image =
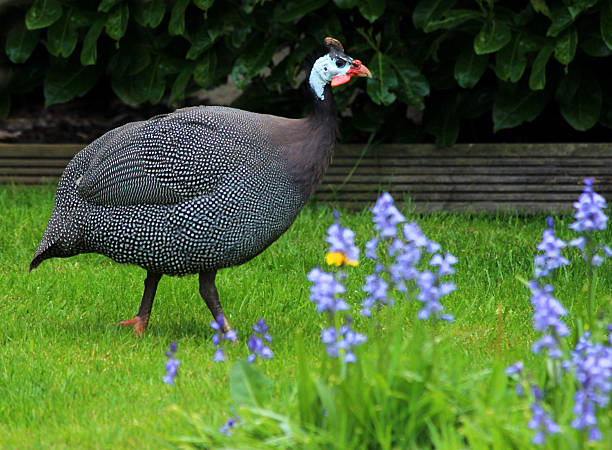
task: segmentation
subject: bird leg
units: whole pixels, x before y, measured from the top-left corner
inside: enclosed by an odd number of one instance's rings
[[[162,274],[160,274],[148,271],[147,276],[144,283],[145,287],[139,310],[137,315],[133,319],[120,322],[120,325],[125,326],[133,325],[134,329],[134,335],[138,337],[142,337],[146,331],[152,307],[153,299],[154,299],[158,283],[161,278]]]
[[[223,312],[223,310],[218,297],[218,292],[215,283],[216,271],[211,272],[199,272],[199,291],[210,311],[215,319],[220,316],[222,317],[223,325],[223,331],[226,332],[232,329],[228,321]]]

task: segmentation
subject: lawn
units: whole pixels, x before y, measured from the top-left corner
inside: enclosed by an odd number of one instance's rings
[[[256,320],[262,316],[269,324],[275,358],[255,364],[275,384],[268,408],[291,416],[299,375],[298,353],[307,360],[300,365],[315,373],[329,362],[319,338],[324,323],[309,298],[309,285],[305,275],[315,266],[325,266],[326,230],[333,221],[332,207],[308,204],[289,231],[259,257],[242,266],[221,271],[217,278],[218,293],[229,319],[239,335],[239,343],[226,347],[228,363],[213,363],[211,317],[197,291],[197,277],[164,277],[160,283],[146,337],[138,339],[116,323],[136,315],[142,292],[145,272],[141,268],[121,265],[94,254],[46,261],[30,274],[27,269],[52,209],[54,187],[1,186],[0,191],[0,383],[0,448],[78,447],[83,448],[159,448],[196,432],[193,421],[217,431],[236,406],[228,392],[233,362],[247,357],[246,341]],[[458,289],[443,300],[446,311],[456,316],[453,323],[442,323],[423,331],[436,334],[452,369],[466,382],[471,374],[491,374],[494,367],[504,367],[519,359],[532,367],[541,358],[530,353],[537,335],[532,326],[532,307],[524,281],[532,277],[535,249],[545,226],[545,216],[433,214],[417,215],[406,205],[400,208],[409,220],[416,220],[427,236],[459,259],[453,279]],[[368,358],[394,337],[385,333],[385,323],[395,321],[407,336],[422,325],[415,320],[417,307],[414,302],[398,305],[392,312],[382,311],[374,328],[366,318],[356,317],[355,327],[370,338],[358,351],[357,358]],[[587,271],[575,251],[571,268],[561,268],[555,280],[555,295],[573,316],[582,307]],[[356,244],[361,247],[374,234],[368,209],[360,212],[341,211],[342,224],[356,231]],[[363,258],[360,265],[350,269],[346,300],[358,309],[363,281],[373,269],[373,263]],[[612,266],[608,260],[602,267],[594,296],[610,319]],[[171,341],[177,341],[180,369],[175,387],[163,383],[165,353]],[[566,241],[574,237],[567,227],[574,219],[570,216],[556,218],[556,233]],[[525,427],[531,413],[516,402],[513,416],[526,424],[517,442],[533,434]],[[609,415],[603,431],[606,439],[612,439]],[[603,240],[612,242],[612,227],[608,227]],[[475,432],[463,423],[463,433]],[[455,448],[450,439],[444,446]]]

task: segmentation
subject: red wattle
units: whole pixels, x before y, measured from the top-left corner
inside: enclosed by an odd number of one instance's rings
[[[333,87],[341,85],[346,83],[350,81],[351,77],[349,75],[343,74],[344,75],[339,75],[332,78],[331,82],[331,86]]]

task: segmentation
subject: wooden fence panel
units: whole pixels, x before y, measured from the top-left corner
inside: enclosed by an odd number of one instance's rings
[[[569,210],[582,189],[581,179],[591,176],[596,178],[596,190],[612,203],[612,144],[463,144],[441,149],[426,144],[408,145],[399,144],[374,146],[367,149],[360,145],[339,145],[331,165],[314,197],[316,201],[335,202],[347,207],[362,207],[372,203],[382,191],[388,191],[398,200],[409,200],[419,211],[520,211],[525,212]],[[31,184],[57,181],[70,158],[83,147],[82,145],[0,144],[0,181]]]

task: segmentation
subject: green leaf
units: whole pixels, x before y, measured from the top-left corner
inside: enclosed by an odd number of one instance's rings
[[[29,58],[39,41],[40,31],[38,30],[31,31],[27,29],[24,22],[19,21],[14,25],[12,26],[7,35],[5,45],[5,51],[11,62],[18,64],[25,62]]]
[[[381,52],[377,52],[369,65],[374,77],[367,80],[367,93],[374,103],[387,106],[391,104],[396,100],[397,96],[391,91],[397,88],[399,84],[396,73],[388,57]]]
[[[546,0],[531,0],[531,4],[534,10],[535,11],[541,13],[546,16],[550,18],[551,14],[550,10],[545,1]]]
[[[462,88],[471,89],[476,85],[486,70],[488,63],[488,55],[477,55],[470,46],[464,46],[458,58],[454,68],[454,75],[457,82]]]
[[[558,36],[561,32],[573,23],[573,19],[567,7],[562,5],[556,5],[552,8],[550,17],[552,22],[547,31],[546,36],[550,37],[554,37]]]
[[[333,0],[335,5],[339,8],[342,9],[349,9],[353,8],[359,4],[361,2],[358,0]]]
[[[477,55],[481,55],[495,52],[501,49],[510,42],[512,35],[509,27],[503,23],[493,19],[485,23],[480,32],[476,36],[474,40],[474,49]]]
[[[253,77],[254,77],[264,68],[271,64],[272,57],[276,49],[276,42],[272,39],[266,39],[264,43],[253,41],[236,60],[232,69],[231,75],[232,79],[238,88],[243,89]]]
[[[172,103],[183,100],[185,97],[185,91],[188,84],[192,76],[193,72],[193,68],[190,64],[190,66],[182,70],[177,76],[173,84],[171,89],[169,98],[169,102]]]
[[[201,54],[212,46],[220,34],[219,30],[215,30],[210,28],[199,28],[194,35],[190,36],[191,47],[186,54],[185,58],[191,60],[196,60]]]
[[[197,7],[205,12],[213,6],[214,0],[194,0],[194,3]]]
[[[234,363],[230,377],[230,394],[233,402],[238,405],[256,406],[263,406],[264,404],[271,395],[273,391],[273,382],[245,360],[240,360]]]
[[[481,12],[475,10],[457,9],[452,9],[446,11],[440,19],[430,21],[425,25],[424,30],[427,33],[441,29],[452,29],[465,22],[471,20],[482,20],[483,17]]]
[[[81,65],[95,65],[97,58],[97,41],[101,33],[105,26],[106,21],[104,17],[98,17],[88,30],[83,40],[82,50],[80,56]]]
[[[516,127],[526,121],[532,121],[540,114],[548,102],[548,96],[544,95],[540,92],[526,89],[520,84],[514,84],[510,85],[505,85],[500,88],[496,96],[493,107],[493,112],[494,132],[504,129]]]
[[[128,25],[129,17],[129,8],[127,3],[123,3],[123,4],[116,6],[109,14],[106,21],[106,34],[115,40],[121,39],[124,35]]]
[[[148,101],[153,104],[158,103],[163,96],[165,89],[165,81],[159,69],[159,57],[137,75],[126,76],[112,79],[112,88],[122,101],[131,105],[136,105]]]
[[[459,118],[457,112],[457,96],[452,94],[452,97],[443,102],[443,106],[434,110],[431,116],[427,117],[425,128],[426,132],[435,136],[434,144],[438,147],[448,147],[454,145],[458,138],[460,127]]]
[[[424,101],[424,97],[429,94],[429,85],[426,78],[422,74],[418,68],[407,58],[394,57],[389,59],[395,70],[399,84],[399,87],[396,92],[400,100],[421,110],[425,109]]]
[[[594,57],[606,57],[612,55],[612,51],[605,42],[602,35],[603,31],[603,28],[600,29],[600,17],[589,17],[580,21],[579,25],[579,44],[581,49],[588,55]]]
[[[511,44],[506,46],[496,54],[496,64],[495,69],[497,77],[504,81],[510,81],[514,83],[520,80],[524,72],[527,65],[526,50],[525,46],[520,45],[523,39],[523,35],[520,33],[516,35]]]
[[[62,7],[59,1],[55,0],[35,0],[29,10],[27,11],[25,21],[27,28],[31,30],[43,28],[50,26],[60,18],[62,14]]]
[[[171,35],[183,35],[185,31],[185,12],[190,0],[177,0],[172,8],[171,13],[168,29]]]
[[[544,89],[546,82],[546,66],[549,59],[552,54],[553,50],[553,46],[549,44],[542,48],[534,60],[529,80],[529,86],[531,90],[540,90]]]
[[[416,29],[424,29],[431,22],[440,18],[446,10],[452,7],[456,2],[456,0],[420,0],[416,6],[413,13],[412,20]]]
[[[361,0],[359,3],[359,10],[362,16],[371,23],[375,22],[379,17],[383,15],[386,7],[386,0]]]
[[[598,121],[601,115],[602,103],[602,92],[601,87],[597,79],[589,71],[583,71],[579,85],[574,95],[570,97],[563,97],[560,102],[560,111],[565,120],[575,129],[581,131],[585,131],[593,127]]]
[[[327,0],[302,0],[300,1],[294,0],[289,1],[277,2],[273,12],[273,21],[281,23],[288,23],[300,19],[308,13],[317,10],[327,3]]]
[[[604,0],[602,3],[600,17],[600,29],[602,38],[608,48],[612,50],[612,0]]]
[[[152,0],[145,2],[136,4],[134,10],[134,18],[138,24],[144,27],[156,28],[162,21],[165,14],[166,6],[164,0]]]
[[[80,97],[84,95],[94,86],[98,79],[100,74],[95,66],[81,66],[78,62],[61,60],[54,60],[49,68],[45,77],[43,89],[44,93],[46,107],[58,103],[66,102],[76,97]]]
[[[124,0],[102,0],[99,5],[98,7],[98,11],[101,12],[109,12],[115,5],[119,3]]]
[[[71,55],[75,48],[78,40],[78,35],[76,27],[72,23],[71,17],[73,12],[70,8],[62,17],[47,29],[47,39],[46,41],[48,52],[54,56],[60,56],[65,58]]]
[[[193,74],[194,81],[203,88],[207,88],[211,85],[214,80],[215,70],[216,72],[217,59],[216,54],[214,50],[210,50],[200,58],[194,69]]]
[[[555,58],[563,65],[568,65],[574,58],[578,42],[578,35],[575,27],[573,26],[567,29],[557,38],[554,51]]]

